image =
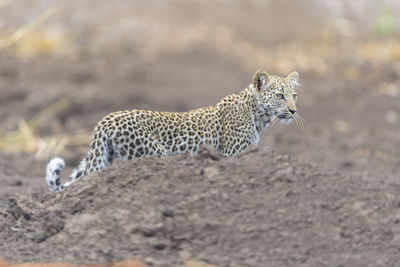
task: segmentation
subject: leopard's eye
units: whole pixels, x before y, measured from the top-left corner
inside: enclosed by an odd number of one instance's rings
[[[280,99],[284,99],[284,95],[279,93],[280,94],[276,94],[277,98]]]
[[[297,100],[297,94],[293,94],[293,99],[296,100]]]

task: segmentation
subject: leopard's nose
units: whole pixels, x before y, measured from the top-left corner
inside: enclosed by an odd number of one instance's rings
[[[296,110],[290,109],[289,110],[292,115],[294,115],[296,112]]]

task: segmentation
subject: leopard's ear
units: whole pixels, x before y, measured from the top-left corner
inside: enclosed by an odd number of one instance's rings
[[[298,72],[294,71],[288,75],[287,78],[288,80],[292,82],[292,84],[299,85],[298,81],[299,77],[299,76]]]
[[[266,88],[271,81],[271,77],[265,71],[259,70],[254,74],[253,78],[254,88],[258,91],[259,91],[264,88]]]

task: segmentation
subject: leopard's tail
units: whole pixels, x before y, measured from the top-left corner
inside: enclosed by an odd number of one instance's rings
[[[57,192],[73,183],[78,179],[85,175],[88,167],[88,163],[89,155],[88,153],[82,160],[79,165],[72,173],[69,178],[69,180],[62,184],[60,178],[60,173],[63,168],[64,170],[65,164],[64,160],[58,157],[52,159],[48,164],[46,170],[46,181],[50,190],[53,192]]]
[[[47,164],[46,171],[46,181],[50,190],[53,192],[57,192],[63,188],[63,186],[61,183],[60,178],[60,174],[61,170],[65,168],[65,163],[63,159],[58,157],[51,159],[51,161]]]

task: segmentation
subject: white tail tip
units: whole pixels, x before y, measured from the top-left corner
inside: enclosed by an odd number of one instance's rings
[[[59,191],[62,187],[61,182],[59,178],[61,170],[65,167],[65,163],[63,159],[56,157],[51,160],[47,165],[46,170],[46,181],[50,190],[53,192],[55,192]]]

